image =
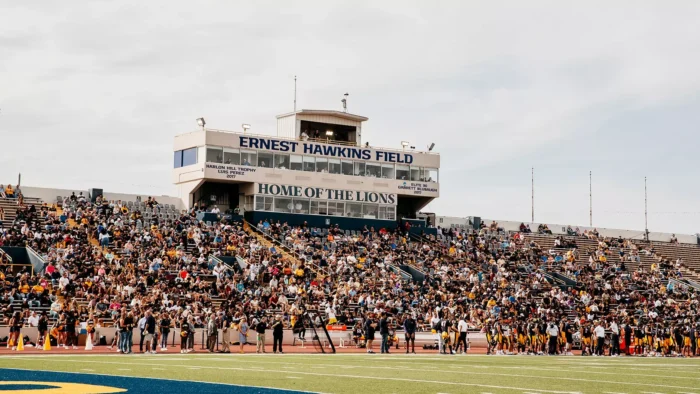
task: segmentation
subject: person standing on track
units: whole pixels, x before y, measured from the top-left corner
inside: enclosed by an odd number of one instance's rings
[[[375,338],[375,331],[377,324],[373,320],[371,313],[368,313],[364,325],[364,333],[366,344],[367,353],[373,354],[372,345]]]
[[[180,353],[189,353],[188,346],[190,332],[192,328],[187,320],[187,318],[183,318],[180,327],[181,345],[181,349]]]
[[[146,315],[144,314],[138,321],[137,325],[139,329],[140,333],[139,344],[139,352],[143,353],[143,349],[145,333]]]
[[[595,356],[603,356],[603,348],[605,340],[605,330],[599,320],[595,322],[596,326],[594,332],[596,339],[596,345]]]
[[[382,312],[381,317],[379,324],[380,334],[382,338],[381,343],[381,348],[380,353],[385,354],[383,353],[389,354],[389,326],[387,314],[386,312]]]
[[[273,333],[273,353],[277,353],[278,349],[280,354],[284,353],[282,349],[283,335],[283,323],[280,315],[276,315],[275,321],[272,325]]]
[[[218,338],[218,329],[216,321],[216,317],[213,312],[209,317],[207,324],[207,348],[210,353],[214,353]]]
[[[145,319],[144,326],[144,331],[145,337],[143,341],[146,343],[146,348],[145,352],[154,354],[157,352],[152,349],[155,344],[156,321],[150,310],[145,312],[144,319]]]
[[[68,349],[70,343],[72,349],[77,350],[78,349],[77,344],[78,344],[77,340],[76,331],[76,321],[77,321],[75,313],[73,310],[69,310],[65,313],[66,317],[66,326],[65,324],[66,340],[65,349]]]
[[[256,353],[265,353],[265,334],[267,327],[266,319],[264,317],[255,325],[256,337]]]
[[[559,330],[557,326],[554,322],[550,322],[547,329],[548,339],[548,355],[555,355],[557,352],[557,345],[559,334]]]
[[[417,328],[417,323],[415,318],[413,315],[409,315],[404,321],[403,326],[405,332],[406,346],[406,353],[409,354],[409,345],[411,348],[411,352],[415,355],[415,335]]]
[[[161,351],[167,351],[167,342],[171,325],[170,315],[165,311],[161,316],[160,322],[159,322],[161,338],[160,343],[161,341]]]
[[[458,334],[459,334],[456,345],[455,351],[460,351],[460,354],[466,354],[468,350],[467,339],[467,335],[468,325],[466,321],[466,315],[463,315],[459,321],[457,325]]]
[[[194,316],[190,313],[188,317],[188,322],[190,329],[188,332],[187,351],[190,352],[194,352],[194,347],[195,325]]]
[[[223,317],[221,325],[222,333],[222,348],[221,353],[230,353],[230,331],[231,319],[229,315],[225,314]]]
[[[17,345],[19,338],[21,334],[22,320],[21,313],[17,310],[13,315],[9,322],[10,331],[10,335],[8,341],[8,347],[12,345],[12,350],[16,350]]]
[[[249,329],[249,327],[247,323],[247,319],[244,315],[240,321],[238,328],[239,334],[239,339],[240,353],[243,354],[244,352],[244,347],[247,342],[247,337]]]
[[[613,317],[610,323],[609,328],[611,332],[610,352],[610,356],[619,356],[620,352],[620,345],[619,338],[620,330],[618,325]]]

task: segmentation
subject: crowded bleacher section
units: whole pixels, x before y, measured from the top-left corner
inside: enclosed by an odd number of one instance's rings
[[[303,344],[307,331],[326,326],[345,326],[352,336],[352,345],[368,352],[415,352],[415,345],[448,355],[472,351],[470,337],[483,334],[487,354],[564,354],[607,355],[700,356],[700,326],[697,295],[700,249],[693,245],[601,236],[597,231],[568,228],[565,235],[555,235],[545,224],[532,231],[526,223],[517,231],[506,231],[495,221],[474,228],[439,228],[437,235],[412,234],[404,229],[367,228],[347,231],[334,225],[323,228],[290,225],[270,220],[247,224],[240,215],[217,215],[217,221],[197,220],[201,207],[183,211],[150,197],[142,201],[91,199],[78,192],[50,204],[22,195],[20,187],[5,186],[0,201],[0,283],[0,323],[11,328],[4,346],[14,348],[24,327],[37,327],[39,336],[30,339],[39,348],[48,337],[60,348],[78,348],[78,334],[84,331],[98,345],[100,328],[117,327],[117,333],[103,344],[123,353],[164,351],[175,342],[180,352],[194,351],[194,330],[205,329],[207,351],[229,351],[229,345],[259,342],[267,329],[280,336],[284,328]],[[16,264],[10,251],[21,247],[40,257],[43,266]]]

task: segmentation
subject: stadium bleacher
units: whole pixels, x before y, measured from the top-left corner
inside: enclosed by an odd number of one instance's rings
[[[93,321],[104,327],[114,326],[127,312],[140,316],[147,310],[171,316],[175,329],[186,321],[194,327],[205,328],[212,313],[218,326],[247,316],[250,321],[270,320],[282,315],[285,326],[297,333],[304,313],[316,315],[323,326],[330,321],[360,330],[361,335],[334,334],[333,338],[352,338],[356,346],[364,345],[365,321],[389,313],[392,332],[401,331],[404,319],[414,315],[419,329],[430,334],[443,319],[455,327],[463,319],[471,332],[513,337],[513,343],[488,343],[489,351],[507,353],[545,352],[544,344],[519,344],[519,335],[544,322],[555,322],[580,334],[598,320],[610,328],[613,322],[638,327],[696,329],[700,262],[700,247],[689,245],[599,237],[591,234],[565,235],[505,231],[494,224],[476,229],[441,228],[437,236],[411,235],[400,230],[372,229],[344,231],[336,226],[328,228],[297,227],[265,221],[253,225],[244,221],[199,221],[197,210],[179,211],[173,206],[155,201],[108,201],[98,197],[95,202],[74,194],[49,205],[28,196],[19,206],[16,199],[0,199],[7,216],[0,237],[0,247],[31,247],[45,262],[44,270],[10,267],[8,257],[2,257],[2,325],[18,311],[27,325],[31,312],[48,312],[48,326],[60,325],[72,314],[81,322]],[[650,343],[647,350],[675,354],[679,349],[656,349]],[[445,338],[435,337],[440,347]]]

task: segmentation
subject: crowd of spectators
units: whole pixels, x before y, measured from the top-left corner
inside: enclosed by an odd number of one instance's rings
[[[466,351],[466,344],[455,348],[466,329],[486,332],[491,353],[569,353],[574,340],[583,342],[587,333],[595,333],[598,326],[604,328],[612,355],[618,345],[630,350],[623,337],[627,326],[653,330],[653,335],[680,332],[682,342],[651,342],[644,351],[668,355],[684,353],[680,347],[688,337],[696,354],[697,297],[682,281],[681,261],[671,262],[651,249],[641,248],[629,240],[603,238],[592,232],[570,231],[566,237],[552,237],[552,247],[540,246],[527,226],[509,234],[494,222],[477,230],[439,229],[438,236],[412,235],[403,229],[367,229],[346,232],[336,226],[322,229],[261,220],[253,229],[229,219],[210,223],[197,220],[197,210],[183,211],[172,217],[156,214],[163,206],[150,197],[143,203],[131,204],[73,194],[56,206],[19,204],[17,218],[0,230],[0,246],[29,246],[44,258],[47,267],[35,273],[28,266],[18,271],[3,261],[0,279],[4,284],[0,306],[5,325],[17,314],[28,325],[33,311],[44,310],[51,328],[62,334],[72,324],[119,327],[122,332],[143,328],[139,321],[153,316],[159,332],[173,328],[223,330],[233,324],[240,328],[244,318],[251,330],[278,322],[303,338],[310,313],[312,324],[342,324],[356,332],[356,342],[371,351],[374,326],[379,327],[384,343],[407,324],[419,331],[435,331],[440,352]],[[130,336],[119,335],[119,351],[130,352]],[[650,268],[640,264],[641,255],[655,259]],[[75,346],[69,335],[59,334],[65,346]],[[546,225],[539,225],[538,234],[552,234]],[[555,344],[550,343],[552,327],[556,327]],[[155,349],[155,337],[146,347]]]

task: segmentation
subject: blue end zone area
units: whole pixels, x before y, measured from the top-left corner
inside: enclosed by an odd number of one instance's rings
[[[148,378],[128,377],[92,374],[0,369],[0,394],[20,393],[83,394],[132,393],[179,393],[220,394],[234,392],[238,394],[296,394],[305,392],[224,384],[206,383]]]

